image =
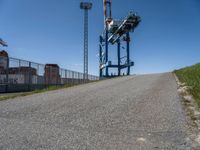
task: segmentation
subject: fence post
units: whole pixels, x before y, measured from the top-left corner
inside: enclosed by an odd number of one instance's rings
[[[7,94],[8,90],[9,78],[9,57],[7,57],[6,60],[7,61],[6,66],[6,86],[5,91]]]
[[[72,83],[74,86],[74,72],[72,70]]]
[[[68,83],[67,82],[67,75],[66,70],[64,70],[65,74],[64,84]]]
[[[31,73],[32,75],[31,70],[31,62],[29,62],[29,74],[28,72],[29,76],[29,85],[28,86],[30,92],[31,90],[32,78]]]
[[[78,71],[78,83],[81,84],[80,79],[80,73]]]
[[[81,73],[82,80],[81,81],[82,85],[84,82],[84,75],[85,74]]]
[[[37,64],[37,74],[36,72],[37,78],[37,84],[39,85],[40,84],[38,79],[39,75],[39,64]]]
[[[60,69],[60,85],[62,85],[61,81],[62,79],[62,69]]]
[[[21,64],[21,60],[19,58],[19,70],[18,74],[20,74],[20,73],[21,69],[20,71]]]

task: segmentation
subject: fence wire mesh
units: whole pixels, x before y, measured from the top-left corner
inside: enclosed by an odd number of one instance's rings
[[[84,79],[84,74],[79,72],[74,71],[60,68],[57,64],[47,64],[45,65],[29,61],[14,58],[8,57],[4,57],[0,56],[0,93],[7,92],[11,92],[28,91],[36,89],[39,89],[54,85],[54,86],[61,85],[66,85],[80,84],[89,82],[99,80],[99,77],[92,75],[88,75],[88,79]]]

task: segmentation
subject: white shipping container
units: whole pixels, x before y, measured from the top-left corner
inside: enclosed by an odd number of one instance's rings
[[[26,80],[29,79],[28,75],[18,74],[9,74],[8,79],[8,83],[11,84],[27,84],[30,82]],[[6,82],[6,75],[4,74],[2,75],[1,73],[0,78],[0,84],[5,84]],[[32,84],[37,84],[37,76],[33,75],[32,78]]]

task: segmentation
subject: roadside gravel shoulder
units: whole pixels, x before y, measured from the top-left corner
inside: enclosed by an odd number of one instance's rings
[[[188,133],[192,140],[195,141],[194,145],[200,149],[200,111],[195,100],[193,98],[189,93],[187,90],[188,90],[188,87],[184,84],[186,83],[181,83],[175,73],[173,73],[174,76],[178,87],[177,91],[180,96],[181,101],[183,109],[185,113],[187,123]]]

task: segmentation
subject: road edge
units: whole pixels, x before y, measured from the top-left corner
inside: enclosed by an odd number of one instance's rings
[[[195,101],[192,97],[187,90],[188,90],[188,86],[185,85],[185,83],[181,83],[179,79],[178,78],[174,72],[173,74],[174,76],[178,87],[177,90],[178,94],[180,97],[182,106],[184,110],[185,111],[188,131],[190,133],[188,133],[191,140],[195,142],[193,145],[195,146],[193,147],[200,149],[200,112]]]

